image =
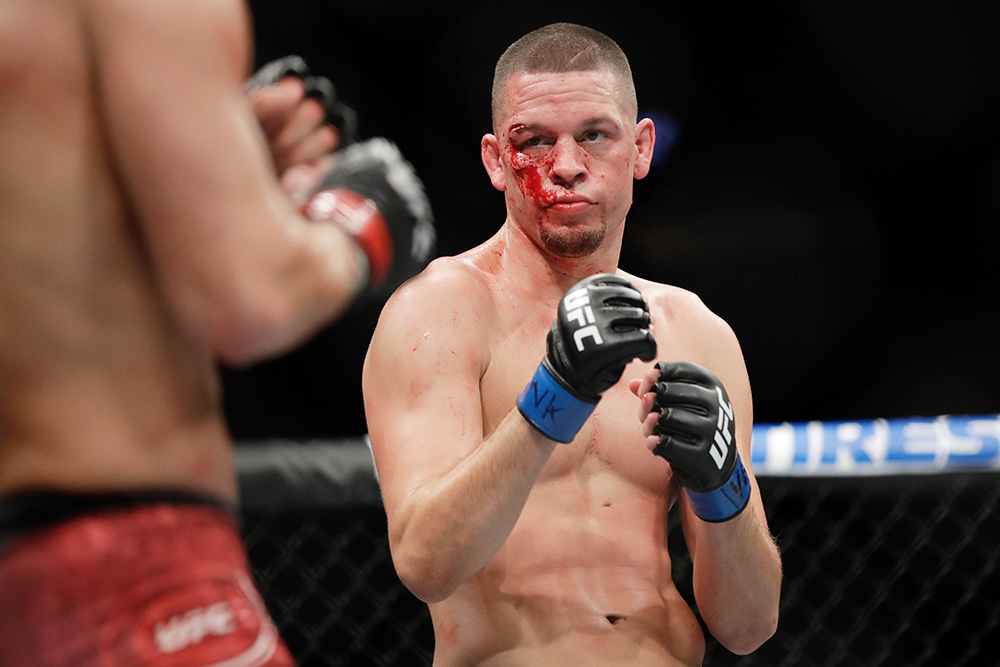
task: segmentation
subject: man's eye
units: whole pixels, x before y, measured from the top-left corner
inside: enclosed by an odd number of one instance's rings
[[[526,140],[522,145],[529,147],[537,147],[543,145],[544,141],[542,137],[535,136]]]
[[[592,142],[597,141],[601,139],[605,136],[604,132],[597,130],[588,130],[584,135],[584,140]]]

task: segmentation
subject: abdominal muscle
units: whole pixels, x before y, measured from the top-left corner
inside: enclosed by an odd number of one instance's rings
[[[665,537],[666,501],[660,497],[637,494],[634,486],[611,476],[581,484],[579,475],[566,475],[536,485],[512,534],[492,561],[445,600],[431,606],[436,642],[434,667],[458,665],[502,666],[507,665],[700,665],[705,650],[704,637],[697,620],[673,584]]]

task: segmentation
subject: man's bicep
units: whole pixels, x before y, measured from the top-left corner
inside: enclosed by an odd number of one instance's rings
[[[394,507],[427,482],[442,477],[482,442],[482,419],[478,365],[475,359],[475,346],[460,331],[440,332],[428,337],[420,333],[420,326],[408,326],[398,321],[383,321],[374,335],[364,369],[364,393],[369,432],[387,511],[391,512]]]
[[[735,412],[738,444],[743,461],[749,461],[750,447],[750,438],[753,422],[753,407],[749,377],[741,347],[735,334],[728,324],[719,319],[715,356],[719,359],[719,377],[723,382]]]

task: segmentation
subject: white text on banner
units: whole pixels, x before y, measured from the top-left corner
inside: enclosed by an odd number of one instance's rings
[[[850,476],[944,473],[949,472],[1000,471],[1000,415],[964,416],[946,416],[856,421],[808,422],[754,425],[751,460],[755,474],[761,476]]]

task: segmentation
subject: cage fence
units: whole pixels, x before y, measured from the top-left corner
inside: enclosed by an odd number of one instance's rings
[[[810,424],[762,427],[754,433],[754,461],[770,527],[782,551],[784,572],[779,626],[776,635],[750,656],[735,656],[708,635],[704,665],[790,667],[986,666],[998,663],[987,642],[1000,636],[1000,573],[996,567],[1000,530],[1000,436],[997,417],[936,419],[934,441],[927,440],[923,421],[895,446],[890,422],[860,428]],[[282,635],[301,667],[431,665],[434,638],[427,608],[401,585],[392,565],[383,510],[368,446],[362,438],[332,442],[243,443],[237,451],[243,497],[243,530],[255,576]],[[674,512],[668,526],[675,584],[695,610],[691,586],[691,565]]]

